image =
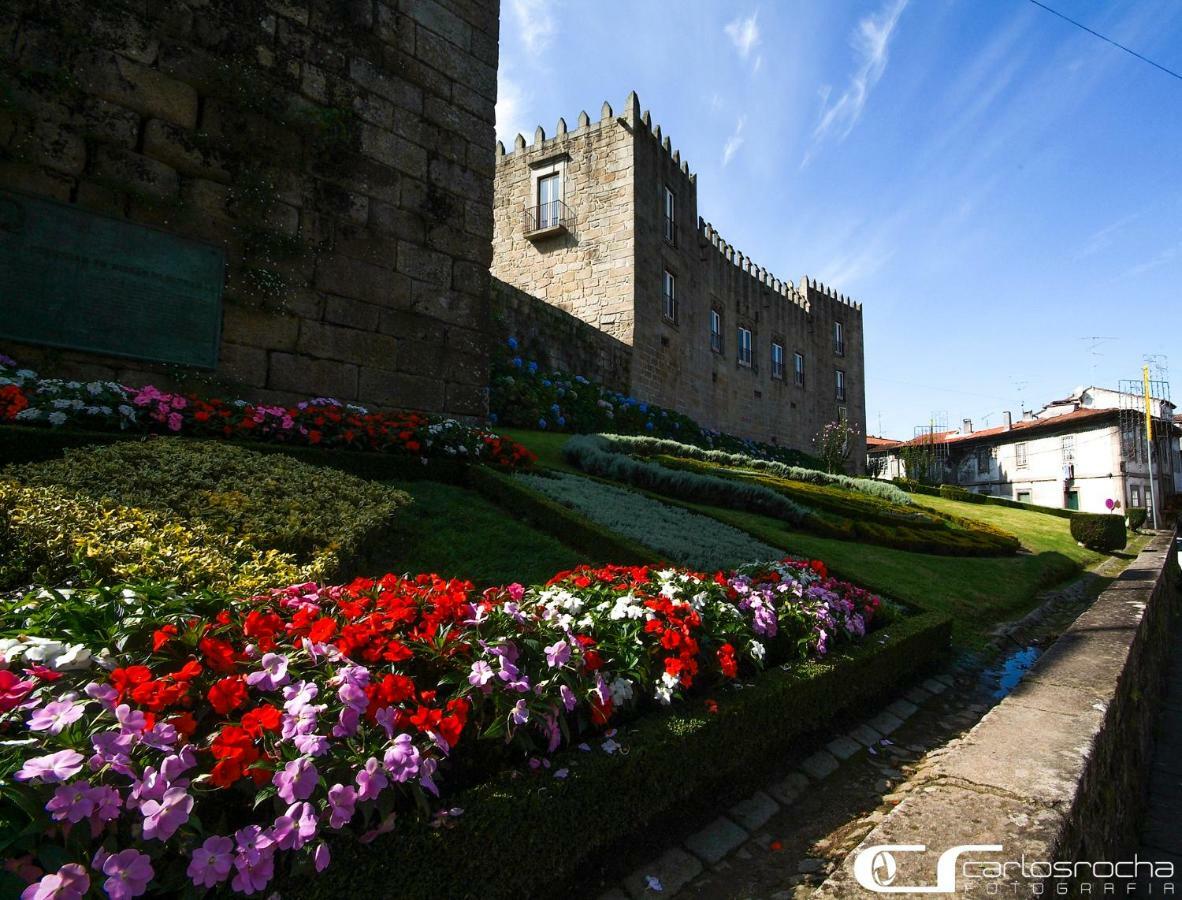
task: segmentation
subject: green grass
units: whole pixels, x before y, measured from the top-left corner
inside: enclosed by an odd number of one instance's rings
[[[526,446],[538,456],[538,464],[544,467],[575,474],[584,474],[578,469],[567,463],[563,457],[561,448],[573,435],[569,433],[540,431],[514,428],[496,430],[500,434]]]
[[[370,555],[355,574],[400,573],[437,573],[444,576],[468,579],[481,586],[520,582],[526,584],[546,581],[557,572],[574,567],[583,561],[580,554],[555,538],[517,521],[513,515],[476,493],[458,486],[423,480],[391,484],[413,497],[413,504],[399,511],[377,550]]]

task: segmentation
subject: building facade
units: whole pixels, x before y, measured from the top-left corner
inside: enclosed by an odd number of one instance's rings
[[[1003,426],[976,431],[967,419],[961,429],[903,442],[875,439],[867,453],[878,478],[907,477],[905,458],[908,448],[923,447],[934,460],[934,480],[958,485],[972,491],[1038,505],[1095,512],[1151,506],[1150,466],[1143,414],[1135,410],[1135,399],[1106,388],[1089,387],[1025,415],[1021,421],[1013,422],[1008,412]],[[1175,473],[1182,468],[1172,403],[1154,399],[1152,409],[1154,428],[1154,484],[1160,509],[1176,492]]]
[[[567,312],[630,348],[629,380],[632,396],[689,414],[708,428],[811,451],[813,438],[824,425],[843,416],[859,433],[850,455],[861,464],[865,449],[864,347],[861,306],[810,278],[795,285],[774,277],[723,240],[698,213],[696,177],[632,93],[618,116],[606,102],[596,122],[583,112],[571,129],[561,118],[553,138],[538,127],[530,146],[520,134],[510,151],[497,144],[492,277]]]
[[[487,411],[489,341],[488,294],[491,251],[499,0],[288,0],[206,0],[200,3],[87,3],[82,0],[14,0],[0,5],[0,44],[6,64],[5,99],[0,108],[0,191],[9,207],[21,203],[7,192],[58,203],[57,218],[97,215],[125,230],[148,226],[183,248],[193,242],[217,248],[226,263],[217,269],[208,366],[158,365],[139,352],[145,334],[130,333],[106,354],[51,340],[17,342],[4,332],[5,285],[0,284],[0,349],[48,375],[151,383],[201,391],[226,390],[273,403],[324,395],[364,404],[482,417]],[[112,320],[131,295],[114,284],[109,301],[84,288],[63,300],[79,313]],[[139,293],[159,311],[169,302],[166,277]],[[156,320],[165,337],[184,342],[184,332],[162,315]],[[0,229],[0,264],[25,261],[5,248],[8,231]],[[114,255],[94,245],[96,270]]]

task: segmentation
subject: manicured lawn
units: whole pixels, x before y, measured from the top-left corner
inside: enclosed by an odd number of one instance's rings
[[[569,465],[562,456],[561,448],[572,435],[568,433],[509,428],[511,429],[498,429],[499,434],[513,439],[529,448],[538,456],[538,465],[562,471],[582,474],[578,469]]]
[[[529,584],[548,580],[554,574],[583,562],[579,554],[553,537],[521,523],[510,514],[474,492],[453,485],[423,480],[391,484],[412,496],[414,503],[399,512],[380,549],[369,557],[355,574],[402,573],[433,573],[470,580],[480,586],[518,582]]]

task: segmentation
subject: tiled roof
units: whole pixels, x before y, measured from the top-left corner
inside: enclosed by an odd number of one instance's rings
[[[942,443],[957,444],[1009,434],[1058,429],[1067,423],[1084,425],[1091,420],[1098,421],[1107,418],[1115,418],[1120,411],[1111,407],[1103,409],[1080,409],[1072,412],[1046,418],[1015,422],[1008,430],[1004,425],[987,429],[977,430],[967,434],[962,434],[958,431],[941,432],[935,435],[935,440]],[[932,440],[928,436],[923,436],[899,444],[896,446],[917,446]]]
[[[882,448],[900,445],[902,442],[898,440],[870,435],[868,435],[866,441],[868,448]]]

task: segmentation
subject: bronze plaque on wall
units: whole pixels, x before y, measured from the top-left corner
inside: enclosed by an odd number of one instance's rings
[[[214,369],[218,355],[225,259],[221,248],[125,221],[91,213],[73,206],[0,189],[0,338],[143,360]]]

